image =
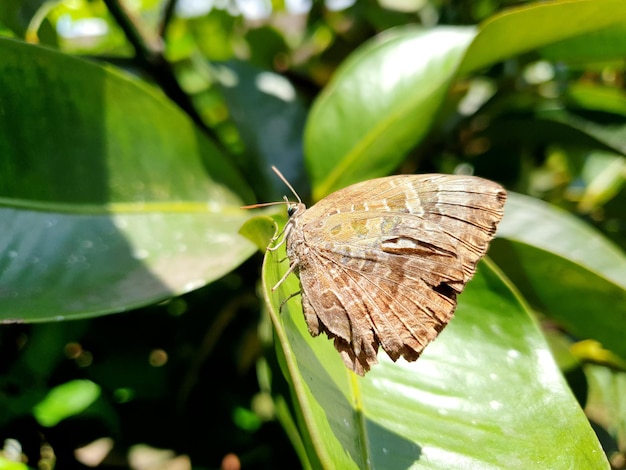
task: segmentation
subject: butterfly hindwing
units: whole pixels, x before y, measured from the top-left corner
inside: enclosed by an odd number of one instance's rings
[[[288,252],[291,262],[297,264],[300,279],[305,317],[312,335],[324,332],[333,339],[347,367],[362,375],[375,363],[379,343],[394,361],[401,356],[414,361],[450,320],[456,306],[456,298],[475,271],[477,262],[484,254],[502,216],[505,191],[495,183],[475,177],[444,175],[403,175],[368,181],[337,191],[290,220],[292,226],[287,238]]]

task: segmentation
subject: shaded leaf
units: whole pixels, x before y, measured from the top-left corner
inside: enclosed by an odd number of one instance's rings
[[[619,450],[622,454],[626,454],[626,373],[622,370],[618,370],[598,365],[588,364],[583,367],[589,384],[589,397],[585,409],[586,413],[593,422],[603,427],[616,442]]]
[[[56,2],[46,2],[46,0],[5,0],[0,7],[0,21],[14,32],[18,36],[24,37],[26,34],[31,22],[37,13],[47,3],[52,4]]]
[[[271,169],[272,164],[277,166],[291,184],[297,188],[303,198],[308,191],[308,179],[304,178],[302,163],[302,136],[307,111],[299,92],[286,77],[242,62],[233,61],[219,66],[220,76],[224,78],[220,82],[220,89],[245,145],[245,158],[241,165],[248,178],[258,193],[278,201],[286,191],[284,183],[278,179]]]
[[[539,310],[557,319],[568,327],[569,331],[583,338],[596,338],[606,347],[626,359],[626,327],[623,319],[626,318],[626,257],[622,251],[594,229],[567,212],[535,199],[509,192],[504,218],[499,226],[497,239],[493,241],[490,254],[505,271],[525,297]]]
[[[5,321],[27,321],[76,318],[130,309],[199,288],[229,272],[253,253],[254,247],[236,233],[246,216],[208,211],[181,213],[148,213],[94,216],[8,209],[0,209],[0,219],[12,230],[0,233],[0,243],[6,255],[0,263],[2,284],[0,317]]]
[[[140,82],[86,61],[7,39],[1,39],[0,127],[4,130],[0,142],[0,222],[11,229],[0,232],[0,246],[6,255],[1,259],[0,319],[7,321],[27,321],[84,316],[118,311],[143,305],[198,288],[232,270],[252,253],[255,248],[236,232],[250,214],[239,209],[242,199],[229,188],[237,188],[245,198],[251,199],[242,180],[209,139],[199,132],[182,112],[161,95]]]
[[[626,155],[626,125],[621,121],[608,124],[600,124],[572,113],[565,110],[553,110],[555,111],[543,112],[540,116],[547,120],[551,120],[568,126],[579,131],[600,142],[608,148],[623,155]]]

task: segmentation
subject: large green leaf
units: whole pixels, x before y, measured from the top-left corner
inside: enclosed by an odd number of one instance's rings
[[[582,338],[594,338],[602,342],[605,347],[626,358],[626,321],[626,255],[602,235],[569,213],[541,201],[510,192],[505,211],[505,216],[498,230],[499,238],[494,240],[490,253],[522,292],[537,309],[556,318],[568,327],[568,331]]]
[[[109,69],[59,53],[7,39],[0,39],[0,212],[1,225],[0,246],[4,255],[0,262],[0,319],[7,321],[27,321],[84,316],[128,309],[192,290],[231,271],[254,251],[254,246],[237,234],[237,229],[249,215],[239,209],[241,199],[231,188],[252,200],[236,172],[216,148],[181,111],[160,94],[139,81]]]
[[[564,381],[537,326],[517,296],[490,265],[483,263],[459,300],[458,312],[441,336],[430,345],[418,361],[392,363],[381,351],[378,365],[364,378],[359,378],[345,368],[331,341],[324,337],[312,338],[307,331],[298,296],[278,306],[299,288],[296,276],[289,276],[274,293],[271,289],[286,270],[287,262],[278,263],[285,253],[274,252],[266,256],[263,272],[264,292],[275,329],[284,372],[291,384],[301,432],[308,451],[308,459],[315,468],[563,468],[608,468],[603,452],[585,417]]]
[[[333,79],[314,104],[307,125],[305,136],[305,152],[308,166],[313,182],[313,197],[317,200],[334,190],[352,183],[388,173],[398,166],[409,150],[420,143],[435,120],[453,79],[505,59],[570,38],[611,27],[626,20],[626,8],[621,0],[568,0],[530,4],[498,14],[480,25],[479,29],[440,27],[428,31],[404,28],[388,31],[356,51],[337,71]]]
[[[562,0],[554,1],[530,3],[516,9],[508,10],[494,16],[480,25],[480,30],[467,52],[459,69],[460,74],[471,72],[513,56],[565,40],[612,27],[626,21],[626,9],[622,0]]]
[[[305,152],[313,187],[313,196],[316,200],[343,186],[390,172],[403,160],[405,153],[425,135],[446,95],[449,83],[456,71],[459,61],[475,34],[474,28],[443,27],[431,30],[404,28],[390,31],[356,51],[340,68],[331,82],[318,98],[311,111],[305,134]]]

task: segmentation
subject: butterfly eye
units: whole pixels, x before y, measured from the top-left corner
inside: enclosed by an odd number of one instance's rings
[[[289,217],[292,217],[296,211],[296,207],[294,205],[290,205],[289,207],[288,205],[287,212]]]

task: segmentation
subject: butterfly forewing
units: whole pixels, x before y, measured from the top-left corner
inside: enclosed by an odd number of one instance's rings
[[[506,194],[503,188],[495,183],[476,177],[445,175],[401,175],[363,182],[333,193],[304,212],[300,211],[291,218],[287,241],[288,257],[296,265],[300,279],[304,313],[310,332],[314,335],[324,332],[332,338],[347,367],[363,376],[376,361],[379,344],[395,362],[400,356],[413,361],[450,320],[456,306],[456,297],[475,272],[477,262],[484,254],[502,216]]]

